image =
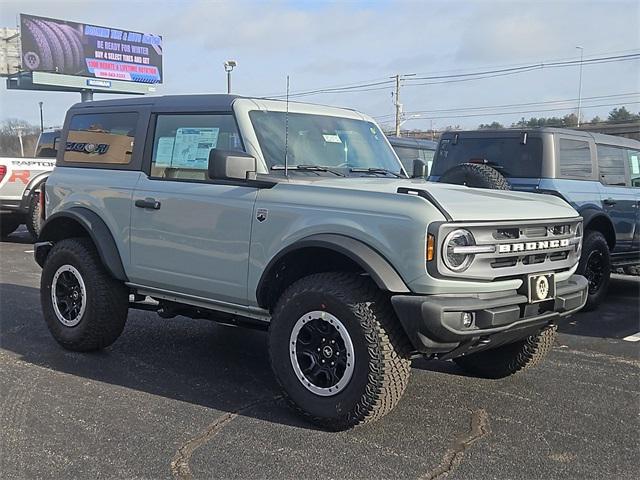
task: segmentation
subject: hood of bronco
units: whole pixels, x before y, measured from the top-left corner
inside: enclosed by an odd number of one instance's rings
[[[321,187],[361,190],[392,194],[401,189],[426,192],[425,201],[432,199],[455,221],[491,221],[528,220],[577,217],[578,213],[566,201],[552,195],[543,194],[473,188],[449,184],[429,182],[419,179],[404,179],[369,177],[350,177],[346,178],[319,178],[308,183]]]

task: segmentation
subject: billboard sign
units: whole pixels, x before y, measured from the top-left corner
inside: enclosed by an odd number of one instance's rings
[[[91,86],[92,81],[103,87],[109,84],[109,80],[153,84],[162,83],[162,36],[125,30],[22,14],[20,18],[21,32],[21,57],[23,70],[42,72],[51,72],[103,80],[87,80],[87,86]]]

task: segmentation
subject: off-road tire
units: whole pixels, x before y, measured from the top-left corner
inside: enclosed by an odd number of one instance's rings
[[[409,345],[408,340],[391,306],[388,296],[379,290],[369,278],[349,273],[331,272],[310,275],[299,280],[290,286],[279,299],[273,313],[270,329],[269,348],[271,364],[276,377],[292,406],[310,421],[330,430],[344,430],[360,424],[379,419],[392,410],[401,398],[407,385],[410,373]],[[325,311],[334,315],[344,324],[353,342],[355,362],[353,375],[344,389],[334,396],[323,397],[308,391],[295,374],[289,354],[289,342],[293,327],[300,317],[313,310]]]
[[[46,21],[45,23],[51,30],[54,34],[58,44],[59,44],[62,51],[64,60],[64,64],[63,69],[61,73],[71,73],[75,68],[75,60],[74,53],[70,44],[67,38],[64,33],[56,22],[50,21]]]
[[[439,178],[438,182],[452,184],[465,185],[469,187],[502,190],[512,190],[508,181],[500,172],[488,165],[469,163],[463,163],[448,170]]]
[[[26,220],[26,226],[34,241],[38,239],[39,234],[41,225],[41,209],[39,195],[37,191],[34,191],[30,198],[29,203],[29,207]]]
[[[46,323],[54,339],[66,349],[76,351],[92,351],[104,348],[112,344],[119,337],[125,326],[128,310],[128,290],[124,284],[110,276],[105,269],[91,240],[87,238],[69,238],[56,243],[47,257],[41,275],[41,304]],[[79,323],[72,327],[65,326],[56,316],[51,295],[52,281],[56,271],[63,265],[69,265],[75,268],[81,275],[86,288],[86,309]]]
[[[584,235],[581,256],[576,273],[585,276],[589,282],[589,292],[586,303],[583,310],[588,311],[596,309],[606,296],[610,279],[611,271],[611,262],[608,244],[603,234],[598,231],[592,230],[587,230]],[[590,259],[592,255],[599,255],[602,263],[602,274],[596,290],[594,282],[593,275],[589,266]]]
[[[23,218],[21,215],[13,214],[0,214],[0,239],[4,240],[18,228],[23,222]]]
[[[455,358],[454,362],[465,371],[477,376],[496,379],[506,377],[539,365],[550,351],[554,344],[557,333],[557,326],[549,326],[537,334],[530,336],[523,340],[480,352]]]
[[[84,58],[84,47],[81,41],[79,32],[68,25],[59,25],[60,29],[64,32],[74,53],[75,64],[74,69],[77,69],[73,73],[79,74],[83,71],[83,67],[82,63]]]
[[[23,35],[27,34],[32,38],[37,47],[37,51],[35,52],[28,51],[23,53],[23,60],[29,70],[53,70],[54,66],[53,54],[46,37],[36,22],[32,20],[26,20],[25,24],[27,32],[23,32]],[[30,66],[26,56],[31,55],[31,54],[36,55],[38,59],[38,63]]]
[[[37,24],[47,40],[53,59],[53,70],[64,72],[65,70],[65,63],[64,52],[57,36],[52,28],[48,24],[41,20],[33,20]]]

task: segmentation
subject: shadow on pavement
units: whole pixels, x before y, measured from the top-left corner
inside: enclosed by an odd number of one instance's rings
[[[566,334],[579,336],[620,339],[640,331],[640,277],[617,275],[613,275],[610,282],[608,296],[598,309],[588,312],[581,312],[560,323],[558,331]]]
[[[223,326],[204,320],[194,320],[181,317],[165,320],[150,312],[130,311],[127,325],[121,337],[110,347],[102,351],[91,353],[68,352],[58,345],[48,332],[40,310],[39,289],[5,283],[0,285],[0,348],[16,354],[21,361],[68,374],[203,406],[225,412],[237,412],[242,409],[242,415],[277,423],[309,429],[315,428],[299,417],[279,400],[281,393],[271,372],[267,349],[267,337],[263,332]],[[249,404],[264,403],[264,406],[246,409]]]
[[[22,244],[33,244],[34,240],[24,225],[22,225],[14,232],[1,241],[5,243]]]

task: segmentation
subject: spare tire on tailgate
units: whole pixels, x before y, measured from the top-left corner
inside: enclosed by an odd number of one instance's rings
[[[469,187],[505,190],[511,190],[509,182],[500,172],[488,165],[471,163],[463,163],[448,170],[439,178],[439,182],[452,184],[465,185]]]

